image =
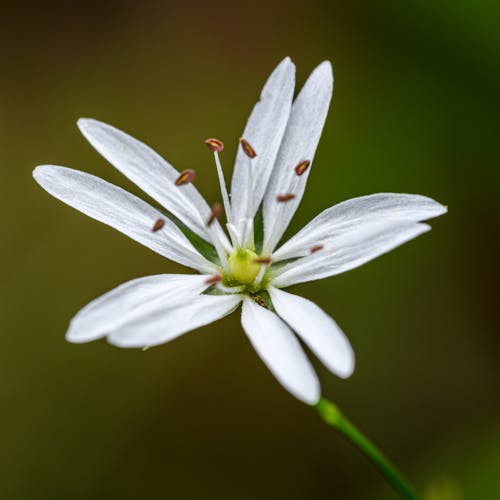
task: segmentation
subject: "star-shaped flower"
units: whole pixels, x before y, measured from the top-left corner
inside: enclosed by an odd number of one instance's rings
[[[290,285],[328,277],[350,270],[429,230],[421,221],[444,214],[447,208],[431,199],[418,195],[381,193],[348,200],[323,211],[293,237],[280,246],[280,241],[302,198],[333,92],[333,76],[330,62],[324,62],[316,67],[294,101],[295,66],[288,57],[271,74],[251,114],[240,142],[231,184],[231,197],[227,191],[218,153],[223,149],[222,141],[207,138],[206,144],[214,153],[226,219],[227,235],[218,219],[222,214],[222,205],[209,206],[193,184],[195,174],[193,170],[178,171],[146,145],[112,126],[90,119],[79,119],[80,130],[98,152],[165,209],[167,215],[122,189],[87,173],[52,165],[38,166],[33,173],[37,182],[52,195],[89,216],[113,227],[165,257],[195,270],[200,274],[164,274],[135,279],[120,286],[93,301],[76,314],[69,326],[66,338],[72,342],[87,342],[103,337],[116,346],[145,348],[167,342],[182,334],[226,316],[242,304],[242,326],[255,350],[281,384],[299,399],[309,404],[316,404],[320,396],[319,381],[297,338],[301,339],[331,371],[341,377],[348,377],[354,369],[354,354],[347,338],[332,318],[311,301],[282,290]],[[213,257],[201,252],[200,240],[211,245]],[[263,236],[257,239],[257,219],[262,216]]]

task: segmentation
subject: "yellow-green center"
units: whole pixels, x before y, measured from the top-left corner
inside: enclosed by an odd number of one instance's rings
[[[230,256],[228,260],[229,269],[231,274],[231,278],[240,283],[245,284],[252,284],[258,275],[261,268],[262,264],[255,261],[257,254],[251,250],[239,248],[234,251]]]

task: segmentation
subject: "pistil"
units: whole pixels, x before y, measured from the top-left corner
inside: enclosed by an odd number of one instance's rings
[[[231,278],[240,283],[247,285],[252,284],[258,275],[262,265],[256,262],[257,254],[250,250],[241,248],[237,248],[231,255],[228,261]]]

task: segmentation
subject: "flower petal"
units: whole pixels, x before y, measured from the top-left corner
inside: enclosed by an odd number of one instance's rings
[[[251,343],[261,358],[280,383],[297,398],[306,403],[312,405],[318,402],[320,395],[320,385],[317,377],[298,340],[285,323],[274,313],[258,305],[252,300],[248,298],[243,301],[242,316],[242,325]]]
[[[95,176],[69,168],[50,165],[36,167],[33,173],[34,178],[44,189],[57,198],[87,215],[116,229],[156,252],[176,262],[203,272],[213,273],[216,266],[203,257],[192,245],[176,225],[151,206],[128,192]],[[160,231],[152,231],[153,226],[161,218],[165,221]]]
[[[285,266],[277,271],[272,283],[274,286],[282,288],[297,283],[305,282],[332,276],[350,270],[363,264],[430,230],[428,225],[411,221],[380,221],[376,223],[369,222],[363,224],[359,224],[356,232],[351,232],[332,241],[329,245],[307,257],[299,259]]]
[[[357,232],[360,224],[370,221],[375,224],[382,220],[396,220],[421,221],[439,216],[447,212],[447,208],[434,200],[425,196],[409,194],[379,193],[355,198],[342,202],[323,211],[276,251],[273,255],[273,261],[278,261],[296,257],[309,255],[311,249],[316,245],[325,245],[342,235],[352,232]]]
[[[165,343],[189,331],[213,322],[227,315],[235,309],[242,299],[240,295],[233,294],[224,296],[201,295],[182,304],[152,311],[120,327],[108,336],[108,341],[119,347],[147,347]]]
[[[243,133],[244,137],[258,154],[252,162],[253,176],[253,182],[252,217],[256,212],[264,195],[289,116],[292,103],[295,81],[295,66],[287,56],[276,68],[268,79],[260,95],[260,99],[253,109]],[[238,149],[231,186],[231,198],[233,217],[235,223],[246,216],[248,185],[248,164],[250,160],[240,147]]]
[[[175,216],[185,225],[199,236],[207,241],[212,241],[206,226],[212,210],[192,183],[176,187],[175,182],[181,174],[158,154],[147,145],[112,126],[93,119],[83,118],[78,120],[78,125],[82,133],[97,151],[128,178]],[[220,240],[229,249],[229,242],[218,222],[214,222],[214,227]]]
[[[178,304],[194,298],[210,286],[206,281],[207,277],[202,275],[188,275],[164,274],[135,279],[125,283],[97,298],[80,310],[71,321],[66,337],[68,341],[78,343],[91,341],[99,338],[116,329],[120,326],[157,309],[171,308]]]
[[[264,199],[264,250],[269,253],[275,248],[284,233],[300,202],[304,192],[305,186],[311,167],[307,168],[301,175],[297,175],[294,168],[306,160],[312,163],[327,114],[333,90],[333,75],[330,63],[326,60],[312,72],[293,104],[289,119],[269,184]],[[285,196],[292,193],[295,197],[285,202],[277,202],[277,196]]]
[[[349,377],[353,373],[355,363],[353,350],[346,336],[333,319],[314,303],[304,298],[270,287],[269,292],[273,305],[278,315],[297,333],[329,370],[343,378]]]

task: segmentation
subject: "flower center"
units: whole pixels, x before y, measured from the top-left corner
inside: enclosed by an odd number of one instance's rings
[[[250,250],[241,248],[237,248],[230,256],[228,260],[229,269],[231,274],[231,278],[243,284],[252,284],[257,277],[262,266],[262,264],[256,261],[257,257],[258,257],[256,253]]]

